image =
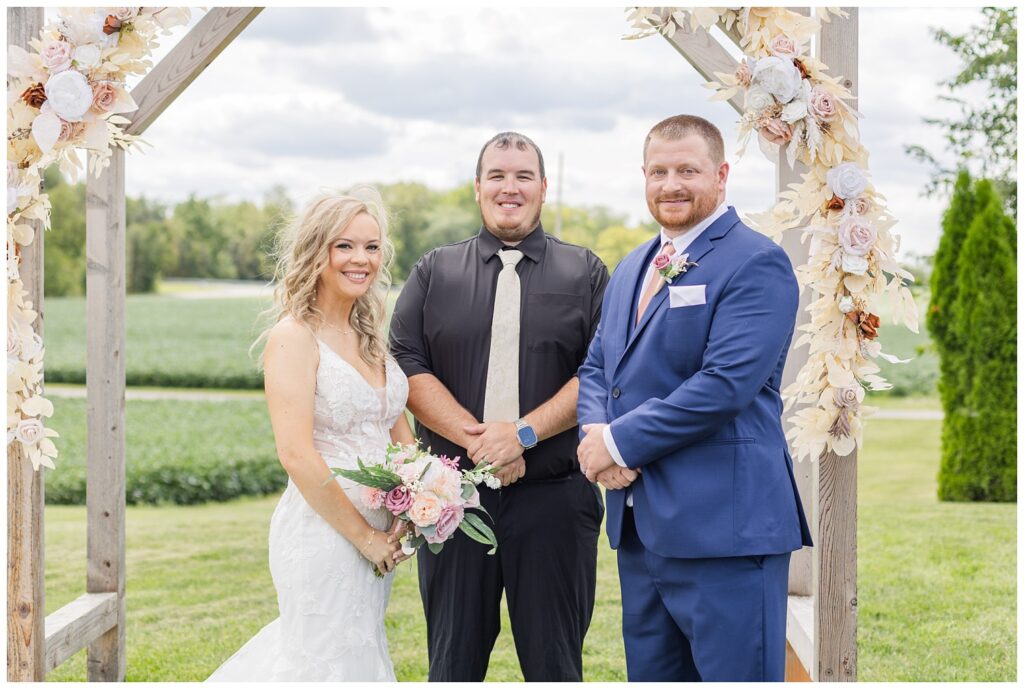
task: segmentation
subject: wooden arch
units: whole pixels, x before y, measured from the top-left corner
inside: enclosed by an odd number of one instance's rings
[[[43,471],[34,472],[26,458],[8,445],[8,681],[38,681],[82,648],[87,648],[89,681],[124,681],[126,668],[125,637],[125,244],[125,153],[115,148],[109,166],[100,177],[87,179],[87,560],[87,593],[44,618]],[[819,681],[856,679],[856,454],[844,458],[826,453],[815,465],[797,464],[798,481],[817,547],[793,554],[787,634],[792,657],[786,676],[804,673]],[[263,9],[254,7],[213,8],[131,92],[139,107],[126,131],[140,135]],[[857,96],[857,8],[844,8],[850,16],[824,24],[816,46],[817,55]],[[700,74],[711,81],[715,72],[735,72],[736,60],[706,31],[678,30],[669,41]],[[35,330],[43,334],[42,234],[22,253],[21,277],[39,314]],[[43,8],[8,8],[8,43],[26,47],[43,26]],[[797,179],[802,169],[790,170],[782,158],[776,162],[776,194]],[[782,243],[796,266],[806,261],[807,250],[793,232]],[[783,383],[788,386],[806,359],[806,350],[791,352]],[[807,292],[802,295],[798,324],[806,322]],[[728,102],[739,112],[743,104],[736,95]],[[738,43],[735,27],[725,34]]]

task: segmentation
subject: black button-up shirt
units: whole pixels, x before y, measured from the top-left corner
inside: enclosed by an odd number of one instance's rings
[[[496,285],[503,264],[496,255],[505,245],[483,227],[476,237],[428,251],[415,265],[396,303],[390,329],[390,350],[407,376],[431,372],[463,406],[480,421],[483,413]],[[573,377],[584,360],[599,320],[603,295],[608,279],[608,271],[594,252],[550,237],[540,225],[515,247],[525,255],[516,268],[522,285],[519,392],[521,417],[547,401]],[[537,444],[525,452],[526,480],[563,477],[578,469],[576,454],[578,431],[575,427]],[[461,457],[463,469],[473,467],[463,449],[417,422],[417,434],[434,453]]]

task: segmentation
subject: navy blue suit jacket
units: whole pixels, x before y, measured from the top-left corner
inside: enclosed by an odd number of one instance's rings
[[[775,554],[794,551],[812,542],[799,498],[781,420],[780,383],[798,308],[798,287],[789,258],[780,246],[744,225],[731,207],[688,247],[689,260],[699,263],[659,290],[634,328],[641,279],[659,249],[659,236],[640,246],[619,263],[605,292],[601,322],[579,373],[578,423],[609,423],[616,444],[626,464],[643,472],[632,485],[636,530],[645,548],[663,557],[696,558]],[[612,548],[619,547],[626,490],[607,491],[607,529]],[[705,304],[670,307],[670,287],[705,285]]]

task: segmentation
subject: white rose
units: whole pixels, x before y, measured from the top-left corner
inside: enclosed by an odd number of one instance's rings
[[[44,427],[40,420],[35,418],[29,418],[20,421],[15,432],[15,438],[26,445],[35,445],[40,439],[44,437]]]
[[[22,340],[20,332],[18,328],[9,325],[7,331],[7,355],[9,360],[11,359],[20,360],[22,351]]]
[[[867,185],[867,179],[859,167],[854,163],[844,163],[828,171],[826,178],[827,184],[834,194],[845,200],[855,199],[863,193]]]
[[[838,307],[841,313],[847,314],[853,311],[855,307],[853,298],[850,296],[844,296],[839,300]]]
[[[87,44],[77,47],[74,53],[74,60],[79,66],[88,69],[96,68],[100,63],[101,57],[101,50],[96,44]]]
[[[852,255],[844,253],[842,260],[842,268],[844,272],[855,275],[863,275],[867,272],[868,266],[868,261],[865,257]]]
[[[804,101],[794,99],[784,107],[780,117],[783,122],[794,123],[805,118],[807,114],[807,105]]]
[[[96,43],[106,46],[113,45],[117,39],[116,33],[109,36],[102,31],[108,14],[103,10],[84,8],[71,8],[63,12],[63,16],[58,23],[58,31],[74,45],[83,45],[91,43]]]
[[[752,79],[753,83],[761,86],[778,99],[780,103],[788,103],[800,92],[802,78],[799,71],[790,59],[772,56],[759,59],[754,67]]]
[[[139,14],[139,7],[114,7],[112,13],[114,17],[122,22],[130,22]]]
[[[753,86],[746,91],[745,102],[745,107],[756,112],[759,112],[775,104],[774,99],[771,94],[763,88],[757,86]]]
[[[81,121],[93,103],[93,91],[87,79],[80,72],[73,70],[66,70],[50,77],[45,84],[45,92],[49,103],[56,114],[66,121],[73,122]]]

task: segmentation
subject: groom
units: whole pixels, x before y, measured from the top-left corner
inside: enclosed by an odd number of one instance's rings
[[[604,294],[603,317],[579,376],[578,418],[584,435],[578,451],[582,471],[607,487],[607,529],[611,546],[618,550],[627,672],[629,681],[783,681],[789,553],[812,543],[797,491],[781,423],[780,383],[798,306],[798,288],[787,254],[769,239],[745,226],[724,202],[728,171],[721,134],[713,124],[699,117],[679,115],[656,124],[645,141],[643,169],[649,210],[662,227],[658,237],[636,248],[617,268]]]

